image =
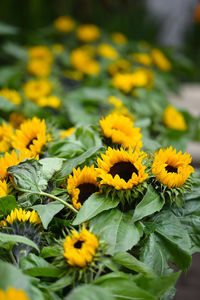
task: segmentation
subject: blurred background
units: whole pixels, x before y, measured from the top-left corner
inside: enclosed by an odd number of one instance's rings
[[[130,39],[138,40],[177,48],[188,57],[188,64],[196,66],[187,78],[182,75],[182,84],[179,96],[169,95],[173,103],[177,103],[181,107],[186,108],[193,114],[199,115],[200,111],[200,8],[200,3],[196,0],[101,0],[0,0],[0,21],[18,28],[15,35],[10,36],[10,41],[26,45],[34,45],[40,43],[40,35],[35,36],[35,31],[41,30],[41,41],[42,39],[42,29],[47,28],[58,16],[69,14],[81,23],[93,23],[100,26],[108,32],[119,31],[123,33]],[[200,274],[200,255],[195,255],[191,268],[186,275],[182,275],[177,285],[177,293],[174,300],[200,300],[199,278]],[[197,163],[199,163],[199,158],[200,148],[198,144],[191,144],[189,150]],[[2,55],[0,55],[0,65],[6,64]],[[4,42],[4,36],[1,34],[0,43]]]

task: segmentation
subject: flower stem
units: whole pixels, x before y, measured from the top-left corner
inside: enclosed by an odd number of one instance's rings
[[[71,205],[65,201],[60,198],[56,196],[45,192],[39,191],[32,191],[24,189],[17,187],[15,187],[17,190],[23,192],[31,194],[35,194],[48,197],[58,201],[63,204],[63,205],[71,210],[76,214],[79,212]]]

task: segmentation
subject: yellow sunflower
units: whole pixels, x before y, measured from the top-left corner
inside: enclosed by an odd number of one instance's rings
[[[154,64],[162,71],[167,72],[171,70],[172,66],[170,62],[167,58],[159,49],[155,48],[153,49],[152,49],[150,54],[152,58]]]
[[[67,189],[72,199],[73,206],[77,209],[81,209],[80,208],[85,201],[94,193],[99,191],[99,187],[97,181],[97,173],[93,165],[90,167],[85,166],[81,171],[80,168],[74,169],[73,170],[73,175],[70,175],[67,181]]]
[[[4,197],[8,195],[8,189],[7,184],[5,180],[1,181],[0,179],[0,197]]]
[[[23,291],[25,290],[18,290],[12,287],[8,287],[7,291],[4,291],[0,289],[0,299],[3,300],[30,300],[29,296],[28,298],[25,292]]]
[[[80,48],[77,48],[73,50],[70,55],[70,61],[73,67],[77,69],[77,70],[86,74],[95,75],[96,75],[99,73],[100,69],[99,63],[95,60],[84,50]]]
[[[113,144],[118,144],[125,148],[133,148],[137,150],[139,150],[142,146],[142,140],[141,142],[142,135],[140,132],[140,128],[137,128],[133,126],[133,121],[129,118],[121,114],[117,113],[112,113],[107,116],[108,117],[100,119],[100,124],[104,137],[111,140]]]
[[[29,54],[30,59],[33,60],[31,59],[35,60],[46,61],[47,63],[51,63],[53,61],[53,57],[49,48],[45,46],[39,45],[37,46],[31,47],[28,52]]]
[[[108,44],[102,43],[104,44],[101,44],[99,45],[97,50],[99,55],[108,59],[113,59],[117,58],[118,54],[118,53],[115,49],[115,48]]]
[[[128,60],[124,59],[119,59],[115,61],[110,64],[109,63],[108,69],[108,73],[112,76],[113,76],[118,73],[122,73],[129,72],[131,68],[131,64]]]
[[[54,22],[54,27],[59,31],[63,33],[68,33],[74,30],[75,26],[75,21],[69,16],[61,16],[57,18]]]
[[[0,92],[0,97],[4,97],[8,100],[17,105],[21,104],[22,100],[20,95],[19,92],[16,91],[16,90],[4,88],[5,89],[1,89]]]
[[[166,126],[171,129],[179,130],[184,131],[187,129],[187,125],[186,123],[183,115],[171,105],[169,105],[165,108],[163,116],[163,121]]]
[[[59,109],[61,106],[61,102],[60,98],[56,97],[58,96],[53,95],[49,95],[49,96],[39,98],[36,102],[38,106],[43,107],[50,107],[55,109]]]
[[[23,223],[27,222],[35,224],[40,224],[41,222],[41,220],[38,214],[35,210],[31,211],[27,210],[23,210],[22,208],[17,209],[16,207],[13,211],[12,209],[9,215],[8,214],[4,221],[2,221],[2,225],[5,226],[9,223],[9,224],[13,225],[12,224],[17,221],[19,222],[23,222]]]
[[[10,114],[9,119],[9,123],[15,128],[19,128],[19,127],[25,120],[25,116],[22,114],[15,112],[14,112]]]
[[[111,112],[113,113],[126,116],[127,117],[132,121],[134,120],[134,119],[133,115],[129,112],[127,108],[120,99],[114,96],[109,96],[108,99],[109,103],[111,103],[114,107],[113,111]]]
[[[72,127],[66,130],[62,130],[60,133],[61,139],[65,139],[66,137],[70,137],[73,133],[74,131],[75,133],[75,127]]]
[[[10,153],[6,152],[5,155],[0,157],[0,167],[1,165],[0,172],[0,178],[1,180],[5,179],[8,175],[7,170],[9,167],[17,165],[25,159],[29,159],[36,158],[31,152],[26,149],[27,150],[21,151],[17,154],[14,150]]]
[[[40,77],[47,77],[51,72],[51,63],[48,62],[44,60],[36,59],[32,59],[28,62],[27,66],[27,70],[29,74]]]
[[[99,243],[97,237],[93,234],[88,231],[83,227],[80,233],[75,232],[77,231],[72,231],[72,235],[66,237],[63,247],[64,247],[64,252],[63,254],[66,259],[68,264],[72,266],[78,267],[82,267],[82,268],[91,263],[96,253],[97,247],[98,249]]]
[[[52,85],[51,82],[46,79],[39,79],[37,80],[31,80],[25,83],[23,87],[24,93],[26,98],[32,101],[36,101],[41,97],[48,96],[52,89]]]
[[[120,32],[115,32],[111,34],[111,38],[114,43],[118,45],[123,45],[127,43],[127,41],[128,41],[126,36]]]
[[[131,189],[139,184],[143,182],[147,179],[148,175],[145,171],[145,167],[142,163],[143,159],[146,155],[144,152],[136,151],[133,152],[131,148],[127,151],[123,150],[125,149],[116,150],[109,147],[105,154],[101,154],[101,158],[97,159],[98,166],[97,171],[98,177],[101,179],[100,184],[103,185],[107,185],[113,187],[117,190],[126,190]]]
[[[152,166],[152,173],[158,181],[165,185],[169,188],[180,187],[184,184],[189,177],[194,171],[193,167],[190,164],[192,159],[190,155],[190,154],[180,152],[176,153],[176,149],[173,150],[171,146],[169,148],[165,149],[160,149],[155,155],[155,157]]]
[[[11,147],[11,141],[13,133],[13,129],[11,125],[8,125],[4,123],[2,123],[2,125],[0,127],[0,153],[2,153],[8,151]]]
[[[134,53],[132,56],[132,57],[134,61],[134,62],[147,66],[151,66],[152,64],[152,59],[150,55],[146,53]]]
[[[36,117],[32,117],[34,118],[28,120],[21,124],[20,128],[16,130],[16,132],[13,136],[12,140],[13,140],[12,144],[14,149],[21,151],[28,150],[34,155],[41,153],[42,149],[46,144],[48,139],[47,140],[46,125],[45,120],[41,120]]]
[[[91,24],[83,24],[85,25],[81,25],[77,28],[77,32],[76,33],[79,40],[86,43],[96,41],[100,36],[100,32],[99,28],[95,25]]]

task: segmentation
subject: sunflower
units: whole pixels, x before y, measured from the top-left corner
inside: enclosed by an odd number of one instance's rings
[[[53,95],[49,95],[49,96],[39,98],[36,103],[37,103],[38,106],[43,107],[50,107],[55,109],[59,109],[61,106],[61,102],[60,98],[56,97],[58,96]]]
[[[118,45],[125,45],[127,42],[128,41],[126,36],[120,32],[114,32],[111,34],[111,38],[114,43]]]
[[[1,181],[0,179],[0,197],[4,197],[8,195],[8,189],[7,184],[5,180]]]
[[[76,33],[79,40],[86,43],[96,41],[100,36],[100,32],[99,28],[95,25],[91,24],[83,24],[85,25],[81,25],[77,28],[77,32]]]
[[[70,137],[75,131],[75,127],[72,127],[66,130],[62,130],[60,133],[60,135],[61,139],[65,139],[66,137]]]
[[[25,120],[25,116],[22,114],[15,112],[14,112],[10,114],[9,117],[9,123],[15,128],[19,128],[19,127]]]
[[[45,120],[41,120],[36,117],[32,117],[34,118],[28,120],[21,124],[20,128],[16,130],[16,131],[15,135],[13,135],[13,140],[12,144],[14,149],[22,151],[27,150],[32,151],[30,152],[34,155],[41,153],[42,149],[46,144],[48,139],[47,140],[46,129],[46,125]]]
[[[1,164],[0,173],[0,179],[2,180],[8,177],[7,169],[12,166],[13,166],[17,165],[25,159],[29,159],[36,158],[31,152],[26,149],[27,150],[21,151],[17,154],[14,150],[10,153],[6,152],[5,155],[0,157],[0,166]]]
[[[118,73],[125,73],[130,71],[131,69],[131,64],[128,60],[124,59],[120,59],[122,58],[118,59],[109,64],[108,69],[108,73],[112,76],[113,76]]]
[[[180,152],[176,153],[176,149],[173,150],[171,146],[169,148],[165,149],[160,149],[155,155],[155,157],[152,166],[152,174],[155,176],[156,180],[165,185],[169,188],[175,188],[183,186],[183,185],[189,177],[194,171],[193,167],[190,164],[192,159],[190,155],[190,154]]]
[[[99,63],[95,60],[84,50],[80,48],[77,48],[73,50],[70,55],[70,61],[73,67],[77,69],[77,70],[86,74],[95,75],[96,75],[99,73],[100,69]]]
[[[46,61],[47,63],[51,63],[53,61],[53,57],[49,48],[45,46],[39,45],[37,46],[31,47],[28,52],[29,54],[29,56],[31,60],[35,60]]]
[[[1,89],[0,92],[0,97],[4,97],[11,102],[17,105],[21,104],[22,100],[20,95],[19,92],[16,91],[16,90],[4,88],[5,89]]]
[[[96,170],[95,170],[93,165],[90,167],[85,166],[81,171],[80,168],[74,169],[73,170],[73,175],[70,175],[67,181],[67,189],[72,199],[73,206],[77,209],[81,209],[80,208],[85,201],[94,193],[98,192],[99,191],[99,187],[96,178],[97,180],[97,175]]]
[[[180,112],[173,107],[172,105],[169,105],[165,108],[163,116],[163,121],[166,126],[171,129],[179,130],[184,131],[187,129],[187,125],[185,121],[184,117],[181,112]]]
[[[4,123],[2,123],[2,125],[0,127],[0,153],[2,153],[8,151],[11,147],[11,141],[13,133],[13,129],[11,125],[8,125]]]
[[[61,16],[57,18],[54,22],[54,27],[59,31],[63,33],[68,33],[74,30],[75,26],[75,21],[69,16]]]
[[[36,101],[41,97],[48,96],[52,89],[52,85],[51,82],[46,79],[39,79],[37,80],[31,80],[25,83],[23,87],[24,93],[26,98],[32,101]]]
[[[98,176],[101,180],[99,185],[104,185],[112,187],[117,190],[130,190],[143,182],[147,179],[148,175],[145,171],[145,167],[142,163],[143,159],[146,155],[144,152],[136,151],[133,152],[131,148],[127,151],[123,150],[125,149],[116,150],[109,147],[105,154],[101,154],[101,158],[98,158],[97,161],[98,166],[97,171]]]
[[[111,139],[112,144],[116,144],[121,146],[125,148],[130,148],[128,147],[134,148],[138,151],[142,146],[142,140],[141,142],[142,135],[140,132],[140,128],[137,128],[133,126],[133,122],[130,118],[118,113],[112,113],[107,116],[108,117],[100,119],[100,124],[103,134],[106,139]]]
[[[146,53],[135,53],[131,55],[133,56],[132,57],[134,61],[135,62],[141,64],[145,66],[151,66],[152,64],[152,59],[150,55]]]
[[[64,251],[63,256],[67,259],[67,263],[72,266],[81,267],[83,267],[82,268],[91,263],[96,253],[97,247],[98,249],[99,243],[97,237],[93,234],[88,231],[84,228],[83,227],[80,233],[78,233],[75,231],[71,231],[72,235],[66,237],[63,247],[64,247]]]
[[[108,44],[107,44],[103,43],[105,44],[100,44],[98,47],[98,53],[99,55],[108,59],[113,59],[117,58],[118,54],[118,53],[115,49],[115,48]]]
[[[28,62],[27,66],[27,70],[29,74],[40,77],[47,77],[51,72],[51,63],[48,62],[44,60],[36,59],[32,59]]]
[[[129,112],[127,108],[120,99],[114,96],[109,96],[108,99],[109,103],[113,105],[114,107],[113,111],[111,112],[114,113],[128,117],[132,122],[134,119],[133,115]]]
[[[19,209],[15,208],[14,210],[11,210],[10,214],[3,220],[0,223],[2,232],[5,233],[12,235],[12,234],[27,237],[39,246],[41,241],[42,236],[41,231],[41,220],[38,214],[35,210],[31,211],[20,208]],[[13,254],[19,264],[19,262],[20,258],[28,255],[28,254],[33,248],[30,246],[25,245],[20,243],[17,243],[12,249]]]
[[[162,71],[166,72],[170,71],[172,67],[170,62],[167,58],[159,49],[155,48],[153,49],[152,49],[150,54],[152,58],[154,64]]]
[[[30,299],[22,289],[18,290],[12,287],[8,287],[7,291],[4,291],[0,289],[0,299],[3,300],[15,300],[13,299],[22,300],[30,300]]]

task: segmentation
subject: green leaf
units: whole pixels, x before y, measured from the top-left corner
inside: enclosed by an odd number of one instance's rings
[[[62,164],[63,166],[64,159],[60,158],[52,157],[54,158],[45,158],[40,160],[40,164],[42,165],[42,169],[41,174],[42,172],[42,177],[47,181],[52,178],[54,174],[62,169]]]
[[[18,235],[13,235],[0,232],[0,242],[4,244],[5,243],[14,243],[12,244],[21,243],[27,245],[28,245],[34,248],[39,252],[40,252],[38,246],[31,240],[26,237],[25,237]]]
[[[147,192],[141,202],[136,206],[133,217],[133,222],[135,222],[139,220],[156,212],[161,210],[164,204],[164,200],[160,197],[158,193],[157,194],[153,188],[154,187],[148,186]]]
[[[18,28],[15,27],[2,22],[0,22],[0,35],[14,35],[18,33]]]
[[[155,274],[153,270],[145,264],[144,263],[140,261],[130,254],[126,252],[119,252],[114,255],[112,259],[116,264],[119,264],[127,268],[136,272],[141,273],[146,277],[153,278],[151,277],[155,277]]]
[[[117,209],[111,209],[113,210],[106,211],[95,217],[90,221],[91,226],[94,226],[94,233],[99,234],[102,239],[106,242],[107,246],[107,253],[112,255],[117,252],[126,251],[130,249],[138,243],[142,234],[141,229],[132,222],[132,213],[123,213]]]
[[[117,275],[113,274],[113,279],[111,276],[107,277],[106,275],[101,277],[99,281],[95,282],[100,286],[108,289],[117,300],[129,299],[132,300],[157,300],[157,298],[151,295],[146,288],[144,289],[143,289],[138,286],[137,286],[135,282]]]
[[[41,268],[39,267],[35,267],[33,268],[24,270],[24,273],[30,276],[37,277],[46,277],[53,278],[58,277],[61,273],[62,271],[56,268],[46,267]]]
[[[10,112],[15,110],[16,109],[16,105],[14,104],[6,98],[1,96],[0,97],[0,110],[6,112]]]
[[[96,146],[89,149],[79,156],[75,158],[67,160],[64,163],[61,171],[57,173],[55,177],[57,180],[61,180],[65,178],[72,172],[73,168],[78,166],[85,162],[86,160],[98,152],[101,148],[100,144],[99,146]]]
[[[13,57],[22,61],[28,60],[28,51],[22,47],[17,44],[16,44],[12,42],[6,42],[3,46],[2,48],[5,53],[8,54]]]
[[[119,201],[118,199],[112,199],[111,197],[107,197],[106,199],[105,195],[101,194],[93,194],[86,200],[80,209],[74,221],[73,220],[73,225],[77,225],[82,223],[86,221],[91,219],[100,213],[107,210],[114,208],[118,205]]]
[[[70,285],[71,285],[72,281],[72,277],[68,275],[67,275],[65,276],[64,276],[58,280],[52,283],[48,286],[48,290],[51,291],[58,291]]]
[[[166,292],[172,287],[174,286],[181,272],[176,272],[178,273],[173,273],[169,275],[150,279],[150,278],[142,277],[138,277],[135,281],[137,285],[151,293],[154,296],[158,297],[158,298],[164,294]]]
[[[0,215],[3,216],[7,216],[10,212],[12,210],[18,207],[15,197],[11,195],[7,195],[9,196],[1,197],[0,200]]]
[[[48,226],[51,221],[56,214],[61,211],[64,207],[64,205],[56,201],[54,201],[44,205],[35,205],[31,207],[36,210],[38,213],[41,219],[44,229],[47,229]]]
[[[109,300],[116,300],[106,288],[87,284],[84,285],[80,286],[72,290],[70,294],[66,297],[65,296],[64,300],[100,300],[104,299]]]

